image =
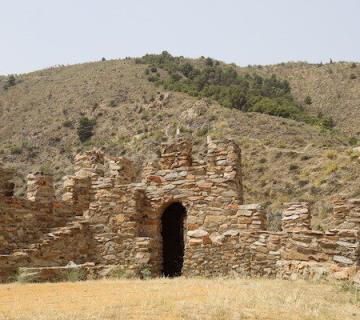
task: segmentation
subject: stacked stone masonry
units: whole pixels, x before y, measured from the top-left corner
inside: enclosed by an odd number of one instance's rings
[[[201,275],[205,276],[224,275],[257,276],[270,276],[288,279],[330,276],[340,279],[358,278],[359,256],[360,200],[337,197],[333,203],[334,207],[333,218],[336,229],[325,232],[311,230],[311,214],[307,203],[285,203],[282,218],[282,232],[268,232],[265,212],[260,204],[243,204],[241,153],[239,147],[231,140],[217,141],[208,138],[206,155],[201,159],[193,159],[191,141],[179,139],[171,144],[163,144],[160,158],[145,164],[138,181],[132,161],[124,157],[107,157],[97,149],[75,156],[75,175],[65,177],[61,200],[56,200],[52,178],[39,172],[28,176],[26,200],[14,197],[14,187],[11,170],[0,168],[0,281],[11,281],[19,271],[35,273],[43,280],[57,280],[67,268],[82,268],[86,274],[106,274],[106,269],[117,267],[133,274],[139,274],[146,269],[156,276],[181,272],[185,276]],[[162,218],[170,210],[170,221]],[[171,264],[168,259],[175,259],[177,264]],[[167,236],[165,230],[170,230],[171,237]]]
[[[343,196],[338,196],[333,199],[333,220],[335,225],[339,228],[351,228],[360,229],[360,199],[347,199]]]

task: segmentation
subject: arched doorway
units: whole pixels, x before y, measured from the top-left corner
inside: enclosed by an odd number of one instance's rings
[[[179,203],[173,203],[165,210],[161,218],[161,222],[162,248],[162,256],[163,260],[162,269],[162,274],[167,277],[173,277],[180,276],[182,269],[184,257],[184,219],[186,215],[186,209]]]

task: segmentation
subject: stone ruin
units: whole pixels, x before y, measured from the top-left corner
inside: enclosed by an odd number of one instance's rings
[[[132,162],[124,157],[108,157],[98,150],[89,151],[75,157],[75,175],[64,177],[62,200],[56,199],[52,176],[36,173],[28,176],[26,199],[14,197],[13,171],[0,168],[0,282],[11,281],[21,274],[30,275],[37,281],[51,281],[62,280],[71,269],[81,270],[83,278],[96,278],[108,275],[117,270],[125,271],[127,275],[142,275],[145,271],[153,276],[267,276],[288,279],[302,278],[309,279],[327,277],[351,280],[360,283],[359,263],[360,259],[359,231],[360,227],[360,200],[347,200],[341,197],[334,199],[333,221],[337,228],[324,232],[311,230],[311,215],[307,203],[285,203],[282,215],[282,231],[276,232],[268,231],[266,215],[260,204],[243,204],[243,193],[240,148],[231,140],[213,141],[208,137],[206,155],[201,159],[193,159],[191,141],[179,139],[171,144],[163,144],[160,158],[146,164],[137,180]]]

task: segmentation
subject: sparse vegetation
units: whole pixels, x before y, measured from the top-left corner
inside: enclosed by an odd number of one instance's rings
[[[342,281],[340,285],[341,290],[345,292],[351,293],[350,302],[355,305],[359,305],[360,303],[360,288],[350,281]]]
[[[208,134],[209,128],[209,126],[205,125],[204,126],[198,129],[196,133],[196,134],[198,137],[202,137]]]
[[[351,137],[350,139],[349,137],[349,143],[352,147],[353,146],[357,145],[358,141],[359,140],[355,137]]]
[[[53,163],[49,162],[45,163],[40,166],[40,171],[44,174],[49,175],[53,175],[54,173],[54,167]]]
[[[141,276],[141,279],[147,280],[151,278],[152,274],[150,269],[149,266],[143,266],[143,267],[140,272]]]
[[[308,105],[311,105],[312,104],[312,100],[310,96],[306,96],[304,100],[304,103]]]
[[[9,89],[11,87],[16,85],[16,79],[14,75],[9,75],[6,81],[6,82],[3,87],[5,90]]]
[[[20,155],[22,153],[22,149],[21,147],[16,145],[12,145],[10,148],[10,154],[15,155]]]
[[[112,107],[116,107],[117,105],[117,101],[113,99],[111,101],[110,99],[109,106]]]
[[[336,150],[328,150],[327,152],[326,150],[325,156],[329,159],[333,160],[337,158],[337,154]]]
[[[86,279],[86,275],[84,271],[85,270],[83,270],[79,268],[72,268],[68,271],[67,276],[67,280],[71,282],[82,281]]]
[[[333,173],[337,171],[338,170],[338,166],[337,163],[333,162],[327,162],[326,164],[325,162],[324,168],[324,172],[326,176],[328,176]]]
[[[78,136],[81,142],[84,142],[88,140],[93,134],[93,129],[96,123],[97,122],[93,119],[91,120],[86,117],[82,117],[79,121],[78,128],[77,130]]]
[[[73,124],[71,120],[65,120],[63,123],[63,127],[70,128],[74,127],[73,126]]]
[[[300,167],[296,164],[293,163],[289,165],[289,170],[292,171],[300,169],[298,168]]]

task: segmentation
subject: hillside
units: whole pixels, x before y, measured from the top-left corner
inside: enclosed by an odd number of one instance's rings
[[[216,137],[231,137],[239,143],[242,149],[246,202],[260,202],[266,204],[272,216],[272,225],[276,228],[276,216],[282,202],[293,200],[304,200],[312,203],[317,217],[313,222],[321,228],[326,227],[329,209],[325,202],[333,195],[342,192],[354,197],[360,195],[360,180],[357,174],[359,168],[358,155],[352,151],[358,135],[360,120],[358,111],[360,107],[360,66],[353,67],[350,63],[336,63],[322,66],[299,63],[292,63],[273,66],[238,68],[239,72],[255,73],[268,76],[274,73],[281,79],[288,80],[295,100],[301,104],[309,94],[313,104],[304,105],[306,113],[316,116],[320,113],[333,118],[335,125],[333,130],[325,130],[317,126],[294,120],[252,112],[243,112],[235,108],[225,108],[212,99],[194,97],[182,92],[170,92],[148,80],[146,72],[149,66],[132,59],[124,59],[53,68],[16,76],[16,84],[4,89],[9,79],[0,77],[0,161],[6,165],[18,168],[19,174],[16,181],[19,196],[25,191],[21,188],[27,172],[40,169],[54,174],[59,185],[63,175],[72,173],[72,159],[77,152],[94,147],[101,147],[110,154],[124,154],[136,161],[137,165],[155,156],[159,149],[160,143],[174,137],[176,131],[193,138],[195,152],[201,154],[207,133]],[[90,140],[81,143],[77,134],[78,121],[84,116],[95,120],[94,133]],[[202,63],[200,58],[193,63]]]
[[[341,62],[339,63],[318,64],[296,63],[291,63],[268,66],[260,69],[256,68],[260,74],[276,74],[281,78],[289,81],[293,93],[299,101],[304,101],[307,95],[311,97],[312,104],[305,107],[308,111],[314,114],[322,113],[330,115],[334,119],[337,129],[351,136],[359,138],[360,132],[359,128],[360,122],[359,111],[360,113],[360,64]]]

